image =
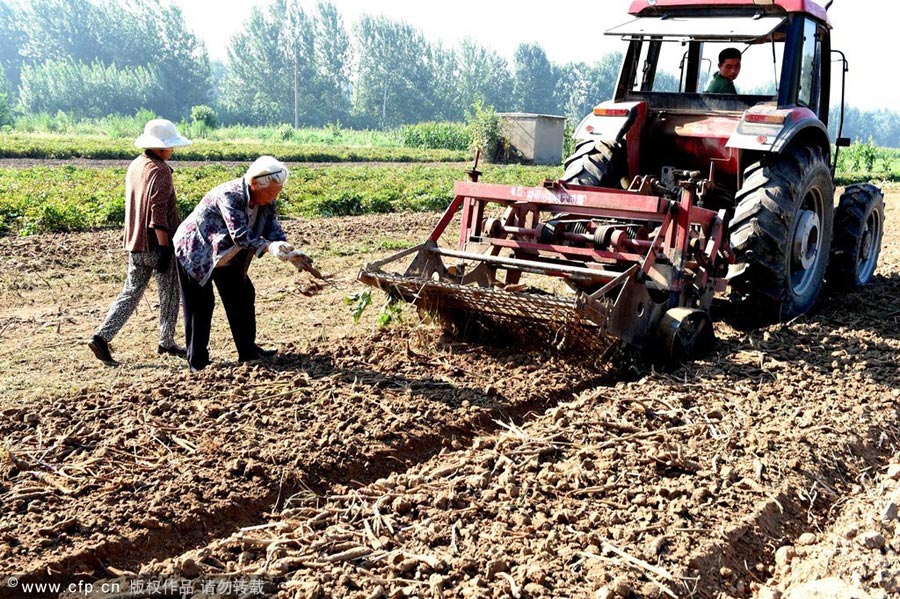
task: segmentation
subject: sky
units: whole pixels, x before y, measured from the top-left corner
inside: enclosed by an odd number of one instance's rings
[[[427,40],[453,46],[467,36],[511,61],[518,43],[533,42],[542,46],[551,62],[559,64],[577,61],[594,62],[609,52],[625,49],[622,41],[602,35],[605,30],[629,20],[627,12],[632,0],[557,0],[553,2],[501,2],[497,0],[453,0],[446,2],[418,0],[332,0],[349,28],[362,14],[379,15],[405,22],[422,31]],[[893,0],[835,0],[829,11],[832,24],[832,47],[843,51],[849,60],[850,68],[847,74],[847,104],[865,110],[885,108],[900,112],[900,86],[893,61],[900,29],[900,3]],[[253,5],[267,6],[270,0],[171,0],[182,9],[188,27],[206,42],[211,59],[225,60],[228,40],[248,18]],[[315,1],[309,0],[302,5],[313,10]]]

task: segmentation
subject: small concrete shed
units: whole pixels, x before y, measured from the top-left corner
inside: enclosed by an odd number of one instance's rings
[[[513,160],[517,159],[526,163],[545,165],[559,165],[562,160],[563,141],[566,118],[562,116],[522,113],[498,113],[501,119],[504,138],[508,141],[510,147],[507,159]]]

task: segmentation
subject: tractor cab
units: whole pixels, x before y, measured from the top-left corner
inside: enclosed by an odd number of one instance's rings
[[[827,120],[829,108],[830,68],[829,24],[824,8],[804,0],[753,1],[731,0],[690,4],[680,0],[636,0],[630,9],[632,19],[607,31],[607,35],[621,37],[628,44],[613,99],[597,106],[575,131],[576,140],[598,139],[615,140],[621,144],[621,181],[627,181],[640,174],[656,173],[664,182],[672,170],[699,171],[714,182],[725,205],[742,184],[742,170],[764,153],[781,151],[798,134],[813,136],[814,142],[828,152]],[[741,53],[741,72],[734,82],[737,93],[707,93],[708,82],[717,74],[720,51],[732,47]]]

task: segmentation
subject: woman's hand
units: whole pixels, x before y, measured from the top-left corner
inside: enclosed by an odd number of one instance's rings
[[[289,243],[285,241],[275,241],[268,244],[267,251],[275,257],[283,261],[289,260],[290,255],[294,250],[293,246]]]

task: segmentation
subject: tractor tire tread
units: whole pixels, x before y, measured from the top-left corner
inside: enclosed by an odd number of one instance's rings
[[[589,140],[585,140],[578,144],[574,153],[564,161],[564,170],[563,181],[580,185],[600,187],[620,187],[619,179],[616,174],[617,168],[617,162],[622,151],[622,145],[616,142]]]
[[[834,220],[834,234],[829,271],[829,283],[835,287],[850,290],[862,287],[870,283],[874,274],[883,235],[884,213],[884,204],[883,193],[877,186],[867,183],[848,185],[841,196]],[[874,243],[875,256],[870,272],[863,273],[861,278],[857,268],[857,258],[859,254],[859,245],[865,229],[865,224],[869,216],[874,210],[878,217],[878,237]]]
[[[821,224],[825,236],[823,249],[827,252],[830,238],[833,185],[828,164],[822,151],[816,148],[790,148],[780,155],[767,157],[745,169],[745,183],[736,195],[736,207],[729,225],[731,245],[738,261],[748,263],[748,268],[731,282],[733,287],[774,312],[784,320],[808,311],[815,302],[824,279],[824,266],[815,266],[822,270],[820,279],[803,298],[793,298],[790,287],[788,263],[796,214],[800,208],[796,197],[814,185],[819,185],[825,198],[825,222]]]

